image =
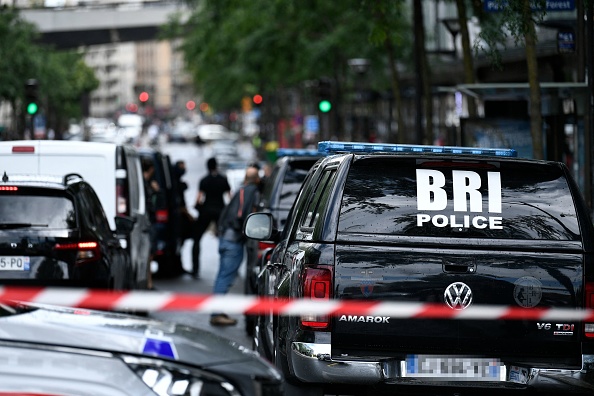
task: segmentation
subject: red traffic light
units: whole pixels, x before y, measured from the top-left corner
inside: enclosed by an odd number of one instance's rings
[[[145,102],[148,101],[149,97],[149,94],[146,92],[141,92],[139,95],[139,99],[141,102]]]
[[[263,99],[263,97],[261,95],[257,94],[255,95],[254,95],[252,99],[254,104],[258,105],[262,103]]]
[[[192,111],[190,110],[194,110],[196,108],[196,104],[195,101],[191,100],[190,100],[186,102],[186,109]]]

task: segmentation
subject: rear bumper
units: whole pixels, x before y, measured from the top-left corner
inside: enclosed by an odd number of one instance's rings
[[[594,355],[582,355],[582,370],[546,369],[526,368],[527,375],[520,378],[510,379],[511,367],[506,365],[499,381],[494,382],[472,381],[461,381],[457,378],[454,383],[443,380],[437,381],[406,377],[405,370],[405,362],[397,359],[388,359],[380,361],[348,360],[337,360],[331,358],[331,344],[293,342],[290,353],[289,359],[295,375],[300,381],[314,383],[366,385],[379,384],[393,384],[431,386],[442,386],[495,387],[520,389],[530,387],[546,390],[564,390],[589,393],[594,392]]]

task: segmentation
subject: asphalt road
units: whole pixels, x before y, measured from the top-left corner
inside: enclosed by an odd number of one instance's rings
[[[187,275],[171,279],[154,279],[154,287],[161,291],[184,293],[211,294],[219,264],[218,241],[210,229],[204,235],[201,241],[201,262],[200,279],[194,280],[191,276]],[[211,153],[209,144],[201,147],[189,143],[161,143],[161,150],[170,155],[172,162],[183,159],[186,163],[187,171],[183,179],[189,185],[185,196],[188,207],[196,216],[196,213],[192,207],[197,193],[198,182],[206,173],[206,163]],[[232,316],[239,320],[237,325],[224,327],[210,325],[208,313],[177,311],[173,312],[153,312],[149,316],[162,320],[171,321],[213,331],[246,347],[251,348],[252,342],[245,332],[245,324],[243,316]],[[182,264],[186,270],[191,270],[191,253],[193,241],[187,239],[183,246],[182,257]],[[245,259],[239,271],[239,275],[229,294],[243,294],[243,284],[245,273]],[[239,143],[242,158],[248,160],[254,159],[253,147],[248,143]]]

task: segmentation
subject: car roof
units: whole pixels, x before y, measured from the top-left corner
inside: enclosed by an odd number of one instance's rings
[[[62,177],[54,175],[36,174],[7,174],[5,171],[2,178],[2,184],[6,185],[7,184],[19,186],[25,186],[45,188],[60,189],[64,190],[74,183],[85,182],[81,175],[71,173]]]

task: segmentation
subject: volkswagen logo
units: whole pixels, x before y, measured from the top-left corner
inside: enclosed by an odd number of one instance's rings
[[[469,286],[464,283],[460,282],[456,282],[451,284],[445,289],[444,296],[444,300],[447,305],[451,308],[456,310],[460,310],[464,309],[468,307],[472,304],[473,297],[472,292]]]

